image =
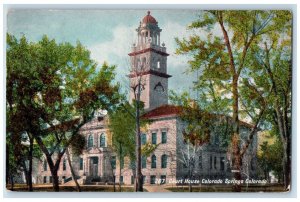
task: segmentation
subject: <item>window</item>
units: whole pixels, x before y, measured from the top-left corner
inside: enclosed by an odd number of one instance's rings
[[[167,168],[167,154],[166,156],[165,154],[161,156],[161,168]]]
[[[146,178],[146,176],[142,176],[142,183],[145,184]]]
[[[82,170],[83,170],[83,158],[80,158],[80,164],[79,169]]]
[[[157,61],[157,69],[160,69],[160,61]]]
[[[204,168],[202,166],[202,151],[199,156],[199,160],[198,164],[200,169]]]
[[[66,170],[66,159],[64,159],[63,162],[63,170]]]
[[[131,184],[134,184],[134,176],[131,176]]]
[[[147,161],[147,157],[144,156],[143,155],[141,160],[142,162],[142,168],[146,168]]]
[[[51,179],[53,179],[51,175],[49,178],[49,182],[52,183],[53,180]]]
[[[43,181],[43,183],[47,183],[47,178],[48,177],[44,176]]]
[[[152,175],[150,177],[150,184],[155,184],[156,178],[156,176]]]
[[[106,139],[105,134],[101,134],[100,137],[100,147],[105,147],[106,145]]]
[[[214,169],[217,169],[217,157],[214,157]]]
[[[43,166],[44,171],[47,171],[47,161],[45,160],[44,159]]]
[[[161,179],[160,177],[161,181],[161,184],[165,184],[166,182],[166,175],[161,175]]]
[[[88,138],[88,148],[93,147],[93,134],[90,134]]]
[[[116,169],[116,156],[112,156],[111,161],[111,165],[112,169]]]
[[[120,176],[120,183],[123,183],[123,176]]]
[[[144,145],[146,144],[147,140],[146,134],[142,134],[141,137],[141,144]]]
[[[161,142],[162,144],[166,144],[167,142],[167,132],[163,131],[165,132],[162,132],[161,137]]]
[[[225,159],[226,158],[222,157],[220,159],[220,167],[221,171],[224,171],[225,169]]]
[[[152,144],[157,144],[157,134],[156,133],[152,133]]]
[[[156,156],[154,155],[152,155],[151,160],[151,168],[156,168]]]

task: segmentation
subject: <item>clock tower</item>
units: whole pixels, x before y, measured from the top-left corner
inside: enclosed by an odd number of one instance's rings
[[[172,76],[167,74],[167,56],[170,55],[166,52],[166,48],[164,43],[160,44],[160,34],[162,30],[158,27],[158,23],[154,17],[150,15],[150,11],[148,11],[146,16],[142,20],[138,28],[136,29],[138,38],[137,44],[133,44],[132,49],[130,54],[129,52],[131,69],[129,74],[131,91],[129,96],[130,102],[135,98],[135,93],[133,89],[137,89],[136,87],[140,82],[140,87],[141,91],[140,100],[144,102],[144,106],[146,110],[151,110],[160,106],[168,104],[168,78]]]

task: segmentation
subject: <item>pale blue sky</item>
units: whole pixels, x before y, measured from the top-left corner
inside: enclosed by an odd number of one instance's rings
[[[78,40],[90,50],[92,58],[100,64],[106,61],[110,64],[117,65],[117,80],[121,82],[125,90],[129,80],[126,76],[129,70],[128,64],[130,48],[137,38],[135,29],[138,27],[139,23],[146,14],[148,10],[43,10],[10,10],[7,17],[7,31],[19,38],[23,34],[31,41],[38,41],[45,34],[59,42],[67,41],[74,44]],[[187,66],[187,57],[175,55],[176,45],[174,37],[183,38],[191,33],[186,28],[188,24],[197,18],[199,12],[191,10],[152,10],[151,15],[157,19],[159,27],[162,29],[161,38],[161,42],[165,42],[169,54],[168,61],[168,73],[174,76],[169,79],[169,88],[177,91],[188,90],[196,75],[187,76],[183,74]]]

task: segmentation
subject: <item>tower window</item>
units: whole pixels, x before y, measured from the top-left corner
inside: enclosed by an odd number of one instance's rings
[[[160,69],[160,61],[157,61],[157,69]]]

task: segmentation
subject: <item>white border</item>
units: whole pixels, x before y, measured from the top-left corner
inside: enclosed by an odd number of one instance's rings
[[[112,0],[104,2],[102,5],[94,5],[100,2],[96,0],[77,1],[73,0],[58,1],[60,0],[45,0],[41,1],[37,0],[26,1],[18,0],[4,0],[2,4],[11,4],[1,7],[1,27],[4,27],[3,31],[5,30],[5,14],[9,8],[19,9],[24,8],[47,8],[64,9],[68,8],[75,9],[127,9],[131,8],[136,9],[195,9],[268,9],[289,9],[293,10],[294,16],[294,24],[293,59],[293,133],[292,152],[293,158],[292,167],[293,171],[292,180],[292,191],[289,193],[205,193],[131,193],[47,193],[36,193],[7,192],[4,185],[5,179],[4,180],[5,171],[4,167],[5,147],[4,141],[0,141],[2,156],[3,157],[0,169],[1,177],[0,179],[2,191],[2,196],[23,198],[22,200],[28,201],[37,200],[37,198],[45,198],[54,197],[49,201],[58,200],[55,198],[63,198],[72,197],[76,201],[81,201],[91,197],[96,198],[106,198],[97,200],[113,201],[112,197],[122,198],[131,197],[135,198],[140,197],[144,197],[149,198],[141,200],[151,201],[150,197],[171,198],[189,198],[188,201],[193,199],[190,197],[213,198],[217,198],[226,197],[228,200],[233,201],[243,198],[242,200],[247,200],[246,197],[263,198],[264,201],[269,200],[280,200],[280,198],[291,197],[296,199],[298,186],[299,176],[295,172],[297,167],[299,168],[296,149],[300,138],[296,138],[298,129],[297,122],[297,116],[299,112],[297,105],[299,87],[297,64],[296,58],[300,55],[295,48],[300,46],[296,36],[299,31],[299,15],[296,15],[299,6],[296,0],[269,1],[257,0],[239,2],[237,1],[227,1],[227,3],[237,3],[235,4],[224,4],[224,1],[216,0],[187,0],[183,1],[175,0],[146,0],[138,1],[129,0],[124,5],[122,0]],[[0,88],[0,92],[2,103],[0,110],[3,118],[0,122],[0,126],[3,136],[3,140],[5,140],[5,67],[3,69],[0,78],[1,83]],[[5,48],[4,39],[5,35],[2,31],[2,36],[0,41],[2,58],[6,59],[4,53]],[[0,60],[2,67],[4,66],[4,60]],[[196,4],[200,1],[207,4]],[[5,200],[13,200],[15,199],[7,198]],[[53,2],[56,5],[48,5]],[[271,4],[259,4],[261,3],[273,3]],[[69,3],[74,3],[71,5],[65,5]],[[160,3],[155,5],[149,3]],[[130,199],[130,201],[135,200],[141,199]],[[293,4],[295,5],[287,5],[287,3]],[[41,4],[39,5],[32,5],[34,4]]]

